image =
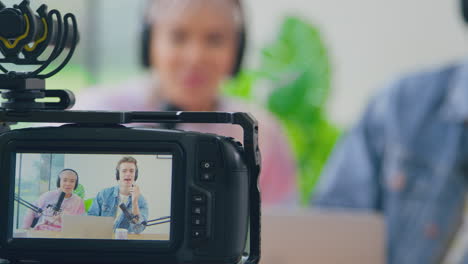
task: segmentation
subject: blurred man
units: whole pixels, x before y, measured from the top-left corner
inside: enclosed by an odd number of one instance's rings
[[[382,212],[386,216],[388,240],[388,264],[435,263],[468,264],[468,209],[467,205],[468,161],[468,62],[406,76],[392,83],[372,100],[360,122],[353,128],[337,147],[326,168],[314,202],[316,206],[333,207],[343,207],[366,210],[374,210]],[[468,1],[462,1],[465,6]]]

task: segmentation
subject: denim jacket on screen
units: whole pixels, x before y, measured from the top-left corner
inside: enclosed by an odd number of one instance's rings
[[[440,263],[446,253],[450,241],[457,230],[463,214],[468,177],[466,150],[468,146],[464,138],[468,132],[468,63],[411,75],[393,83],[372,101],[360,122],[345,136],[337,146],[328,163],[313,201],[314,205],[322,207],[339,207],[378,211],[384,214],[387,226],[388,264],[427,264]],[[468,248],[466,250],[463,264],[468,264]]]
[[[88,210],[88,215],[97,216],[102,216],[115,217],[117,213],[117,210],[121,210],[119,207],[119,186],[109,188],[105,189],[99,192],[93,202],[89,211]],[[114,230],[120,228],[127,229],[130,233],[134,233],[138,234],[144,231],[145,227],[142,222],[147,220],[148,216],[148,206],[145,198],[141,194],[138,200],[140,215],[139,223],[135,224],[131,222],[127,219],[123,213],[119,215],[121,216],[117,220],[114,225]],[[132,207],[131,196],[127,203],[127,207],[130,212],[132,211]]]

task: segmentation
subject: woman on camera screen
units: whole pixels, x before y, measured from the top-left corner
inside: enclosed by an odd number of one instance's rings
[[[145,79],[109,89],[90,89],[88,93],[78,97],[78,109],[83,110],[163,111],[200,111],[251,112],[259,122],[260,134],[260,146],[262,153],[262,171],[260,177],[263,204],[268,205],[292,205],[297,200],[295,163],[290,148],[279,124],[269,113],[244,102],[222,96],[220,87],[223,81],[238,74],[246,44],[246,23],[241,2],[237,0],[155,0],[149,1],[146,11],[142,42],[142,62],[149,70],[150,76]],[[242,129],[231,125],[211,124],[177,124],[177,129],[210,133],[242,139]]]
[[[78,186],[79,175],[75,170],[69,169],[64,169],[59,173],[57,181],[57,190],[52,190],[41,195],[35,204],[38,208],[42,209],[42,213],[35,213],[32,211],[28,211],[23,222],[23,228],[28,229],[52,231],[61,231],[62,227],[62,214],[73,215],[81,215],[85,213],[85,209],[83,200],[73,192]]]

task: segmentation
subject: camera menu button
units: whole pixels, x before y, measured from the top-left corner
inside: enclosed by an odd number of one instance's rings
[[[201,239],[205,238],[206,234],[205,230],[199,229],[197,229],[192,231],[192,238],[195,239]]]
[[[195,226],[203,226],[205,224],[205,220],[204,218],[199,216],[196,216],[192,218],[192,224]]]
[[[195,194],[197,195],[192,195],[192,202],[202,204],[206,203],[206,197],[203,195]]]
[[[203,215],[205,212],[205,208],[201,206],[194,206],[192,209],[192,213],[195,215]]]
[[[205,182],[213,182],[215,179],[215,174],[211,172],[202,172],[201,175],[201,180]]]

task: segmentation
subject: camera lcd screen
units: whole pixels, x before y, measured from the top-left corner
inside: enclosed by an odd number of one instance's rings
[[[108,154],[42,153],[16,153],[15,176],[15,196],[13,222],[13,238],[42,239],[76,239],[166,241],[170,240],[171,212],[171,196],[173,155],[169,153]]]

